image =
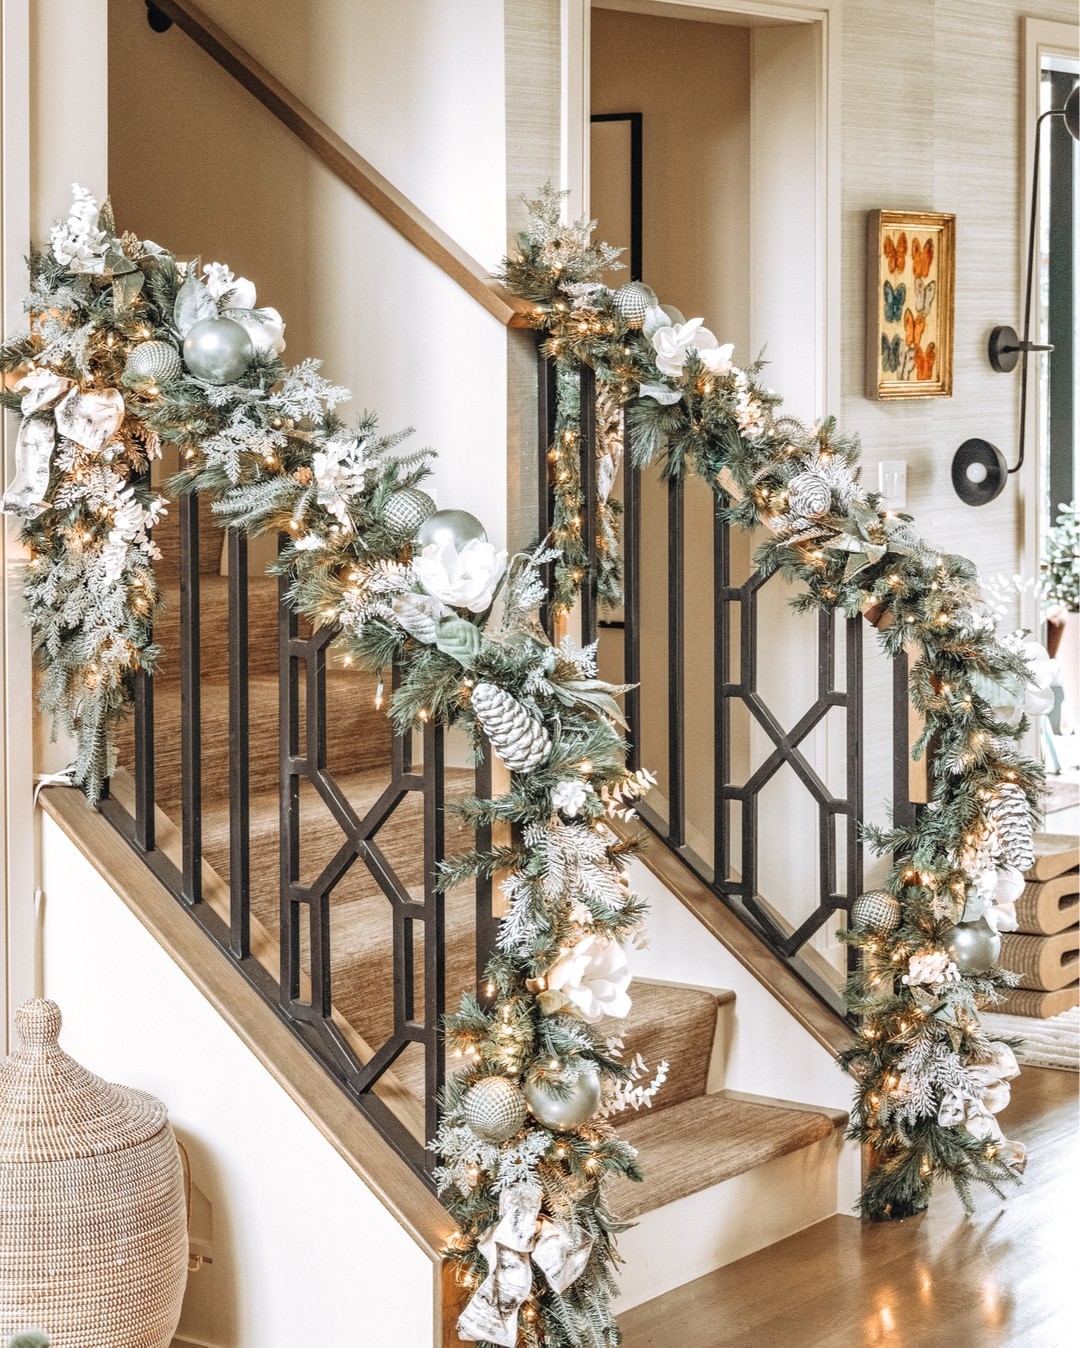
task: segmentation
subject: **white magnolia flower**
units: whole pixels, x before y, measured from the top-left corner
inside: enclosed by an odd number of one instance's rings
[[[584,805],[587,798],[592,792],[592,787],[587,783],[579,779],[568,779],[558,783],[552,793],[552,807],[570,818],[576,817]]]
[[[706,368],[716,375],[727,373],[732,367],[733,343],[720,345],[712,332],[702,326],[704,318],[694,318],[685,323],[658,328],[651,337],[656,354],[656,365],[661,372],[672,377],[677,377],[682,373],[689,351],[694,349]]]
[[[256,288],[247,277],[236,277],[226,264],[215,262],[203,266],[205,288],[210,296],[239,323],[244,327],[256,351],[271,351],[278,354],[285,349],[284,323],[279,312],[272,308],[256,308]]]
[[[932,952],[917,953],[910,958],[908,973],[903,976],[901,981],[910,986],[922,984],[931,986],[959,979],[959,972],[948,951],[930,951]]]
[[[629,1014],[631,1002],[627,992],[631,977],[622,947],[615,941],[591,934],[584,937],[556,961],[547,974],[548,987],[561,993],[587,1023],[593,1024],[608,1016],[623,1018]]]
[[[427,544],[413,562],[414,574],[428,594],[455,608],[464,608],[478,614],[489,607],[506,566],[507,554],[505,550],[497,550],[488,540],[472,539],[458,551],[451,542]]]
[[[976,898],[982,905],[982,914],[998,933],[1016,931],[1018,927],[1015,905],[1025,889],[1024,875],[1013,867],[999,868],[990,865],[976,876],[973,883]],[[969,919],[965,908],[965,921]]]

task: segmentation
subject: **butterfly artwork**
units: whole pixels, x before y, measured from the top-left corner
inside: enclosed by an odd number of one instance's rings
[[[937,287],[937,282],[916,277],[913,283],[913,294],[916,311],[923,314],[928,314],[933,303]]]
[[[904,311],[903,319],[904,327],[904,340],[906,345],[910,347],[919,347],[926,328],[927,319],[925,314],[913,314],[912,310],[909,308]]]
[[[896,334],[890,341],[883,333],[881,337],[881,361],[882,369],[887,373],[894,373],[899,369],[902,348],[900,335]]]
[[[897,366],[896,377],[898,381],[909,381],[916,364],[916,348],[909,346],[902,346]]]
[[[886,280],[883,287],[884,303],[884,321],[887,323],[900,322],[906,297],[907,287],[905,283],[901,282],[894,288],[890,281]]]
[[[932,379],[936,355],[936,345],[932,341],[924,351],[922,347],[918,346],[909,349],[913,350],[916,380],[925,381]]]
[[[924,279],[928,277],[934,254],[934,243],[932,237],[926,240],[925,245],[921,244],[917,238],[912,239],[912,269],[915,279]]]
[[[905,269],[908,243],[906,234],[902,230],[895,238],[889,235],[885,236],[882,246],[884,254],[887,260],[890,274],[902,273]]]

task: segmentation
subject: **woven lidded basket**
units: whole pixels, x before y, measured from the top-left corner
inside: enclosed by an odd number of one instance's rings
[[[146,1093],[105,1082],[78,1064],[58,1046],[61,1012],[52,1001],[35,998],[16,1011],[16,1027],[24,1046],[0,1064],[0,1343],[16,1331],[33,1326],[48,1332],[54,1348],[168,1348],[178,1323],[187,1274],[188,1258],[184,1180],[177,1144],[161,1102]]]

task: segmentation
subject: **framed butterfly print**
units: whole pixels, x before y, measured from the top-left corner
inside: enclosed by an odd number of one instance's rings
[[[955,250],[955,214],[879,210],[868,213],[867,396],[873,399],[901,399],[952,395]]]

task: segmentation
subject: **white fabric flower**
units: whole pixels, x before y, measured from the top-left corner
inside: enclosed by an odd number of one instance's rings
[[[584,805],[587,798],[592,792],[592,787],[587,783],[579,779],[568,779],[558,783],[552,793],[552,807],[570,818],[576,817]]]
[[[901,981],[909,986],[922,985],[932,986],[959,979],[959,972],[948,951],[932,951],[913,955],[910,959],[908,973],[903,976]]]
[[[631,977],[622,947],[612,940],[590,933],[558,959],[547,973],[548,987],[561,993],[587,1023],[594,1024],[607,1016],[623,1018],[629,1014],[631,1002],[627,992]]]
[[[99,204],[89,191],[74,183],[72,189],[74,200],[68,219],[52,228],[50,238],[53,255],[60,264],[81,272],[103,271],[103,259],[108,246],[108,235],[98,227]]]
[[[348,500],[363,489],[367,465],[362,442],[354,438],[338,437],[326,441],[312,456],[311,468],[316,486],[316,500],[343,524],[348,522]]]
[[[284,336],[285,324],[279,312],[273,308],[256,308],[256,288],[247,277],[236,277],[226,264],[215,262],[203,266],[204,282],[207,292],[217,303],[219,308],[235,319],[245,329],[256,351],[281,353],[286,347]]]
[[[451,542],[427,544],[413,562],[415,575],[428,594],[455,608],[464,608],[478,614],[489,607],[506,565],[507,553],[486,540],[472,539],[458,551]]]
[[[964,915],[964,921],[974,920],[979,916],[985,916],[989,924],[999,933],[1016,931],[1018,927],[1015,905],[1024,890],[1025,884],[1024,875],[1013,867],[998,868],[993,865],[986,868],[975,877],[973,884],[978,911],[969,919],[967,906]]]
[[[704,318],[694,318],[685,323],[658,328],[651,337],[656,354],[656,365],[661,372],[674,378],[681,375],[690,349],[695,351],[706,368],[716,375],[724,374],[732,368],[733,344],[720,345],[712,332],[702,326]]]

